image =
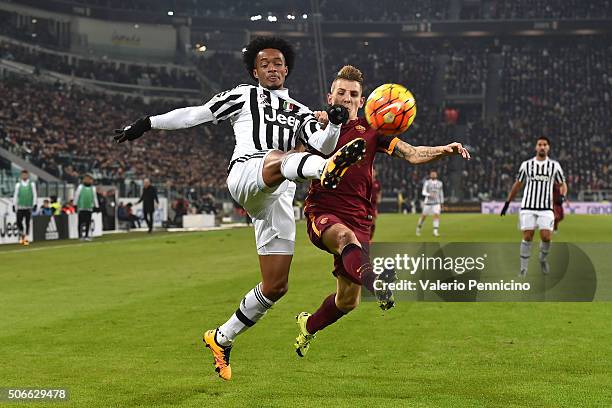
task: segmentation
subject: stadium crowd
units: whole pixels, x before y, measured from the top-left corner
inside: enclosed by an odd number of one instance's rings
[[[608,17],[612,16],[611,0],[565,0],[561,2],[554,0],[517,0],[513,1],[495,0],[487,0],[479,2],[459,2],[459,15],[453,18],[451,11],[454,2],[447,0],[424,0],[405,2],[400,2],[389,0],[379,0],[374,7],[371,2],[344,0],[322,0],[319,7],[324,19],[330,21],[389,22],[422,20],[437,21],[448,19],[521,19],[548,18],[579,19]],[[218,0],[71,0],[75,4],[124,10],[135,10],[147,13],[165,13],[170,10],[176,13],[194,16],[225,18],[248,18],[255,15],[274,15],[283,18],[287,15],[293,15],[300,19],[303,14],[307,15],[312,12],[310,2],[291,0],[279,2],[240,0],[230,2]]]
[[[112,61],[107,61],[103,59],[92,59],[81,57],[76,58],[74,54],[62,54],[48,51],[43,48],[22,45],[6,41],[0,41],[0,58],[12,60],[34,66],[38,69],[43,69],[77,77],[103,81],[150,86],[197,89],[201,87],[194,70],[170,69],[163,65],[158,66]]]
[[[609,140],[612,75],[612,46],[599,38],[582,38],[543,40],[506,40],[492,48],[475,40],[466,45],[449,44],[441,40],[399,41],[332,39],[326,42],[325,60],[328,81],[345,64],[356,65],[366,74],[365,96],[377,85],[392,80],[406,85],[415,95],[418,105],[417,119],[403,138],[415,145],[443,144],[455,139],[457,125],[444,120],[443,103],[434,103],[433,92],[438,77],[442,78],[442,90],[447,94],[481,94],[488,71],[487,56],[492,52],[499,53],[503,60],[499,115],[492,121],[485,122],[477,115],[464,115],[465,141],[474,150],[473,159],[463,167],[460,178],[464,197],[473,199],[487,197],[504,198],[515,176],[519,163],[531,154],[533,138],[543,134],[553,140],[552,156],[560,160],[565,169],[571,190],[612,188],[608,159],[612,154]],[[147,106],[139,99],[123,99],[59,84],[53,85],[13,78],[1,81],[0,88],[4,97],[0,100],[0,138],[2,145],[25,156],[48,171],[69,181],[75,181],[82,172],[91,172],[100,180],[111,183],[150,176],[160,185],[167,181],[176,187],[224,188],[225,169],[233,147],[233,138],[229,126],[207,126],[178,133],[163,134],[129,146],[113,147],[110,131],[115,126],[127,123],[146,113],[161,113],[188,103],[153,103]],[[114,63],[103,64],[84,58],[74,65],[62,56],[5,41],[1,45],[1,56],[59,72],[120,82],[142,79],[148,68],[142,65],[127,66],[113,72]],[[408,197],[418,195],[422,179],[430,168],[436,168],[443,181],[457,170],[444,160],[418,169],[400,161],[380,158],[378,170],[385,194],[401,192]],[[297,59],[287,83],[293,97],[314,109],[320,108],[323,103],[316,75],[314,47],[309,39],[295,40]],[[244,70],[239,53],[216,53],[194,60],[200,72],[217,81],[220,90],[252,82]],[[443,75],[436,75],[441,54],[449,57]],[[182,79],[170,76],[158,83],[176,87]],[[152,76],[163,77],[157,70]]]

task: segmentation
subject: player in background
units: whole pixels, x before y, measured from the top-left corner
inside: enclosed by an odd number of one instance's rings
[[[305,213],[307,217],[307,231],[313,245],[333,255],[334,263],[333,275],[336,279],[336,292],[329,295],[314,314],[303,312],[296,316],[299,332],[294,345],[297,354],[302,357],[306,354],[316,333],[333,323],[358,306],[362,285],[375,295],[382,310],[386,310],[394,306],[393,294],[389,290],[374,291],[374,283],[376,279],[389,282],[395,280],[395,271],[385,271],[379,276],[374,273],[369,258],[369,245],[373,220],[375,212],[372,200],[373,177],[372,170],[376,153],[385,153],[405,160],[413,164],[424,164],[449,155],[460,155],[466,159],[470,158],[468,151],[459,143],[433,147],[414,147],[396,137],[379,134],[369,126],[366,120],[357,116],[358,110],[364,105],[362,72],[352,66],[344,66],[333,81],[327,103],[342,105],[348,109],[349,121],[342,126],[337,148],[360,137],[366,140],[366,152],[363,160],[347,170],[342,183],[332,192],[322,187],[320,182],[312,180],[305,204]]]
[[[29,245],[28,237],[30,230],[30,222],[32,213],[36,206],[37,196],[36,184],[30,180],[28,171],[24,169],[20,174],[20,181],[16,183],[13,198],[13,209],[16,213],[17,223],[19,234],[19,244],[26,246]]]
[[[372,167],[372,177],[373,181],[372,185],[371,198],[373,210],[374,211],[373,215],[372,224],[371,228],[370,241],[372,241],[374,236],[376,226],[376,222],[378,215],[378,205],[382,199],[382,189],[381,184],[377,177],[377,172],[375,168],[376,167]]]
[[[553,202],[554,224],[554,233],[558,233],[558,226],[560,222],[564,219],[564,210],[563,206],[564,200],[560,191],[561,184],[554,184],[553,189]]]
[[[91,227],[92,216],[94,209],[99,208],[99,205],[95,188],[93,185],[93,179],[91,175],[87,174],[83,177],[83,181],[77,188],[74,198],[74,202],[77,208],[78,214],[78,231],[79,239],[85,241],[91,241],[92,239],[89,235]]]
[[[424,183],[422,191],[424,198],[422,215],[419,218],[416,229],[416,235],[420,237],[422,227],[425,220],[428,215],[433,215],[433,235],[437,237],[439,236],[439,228],[441,207],[444,202],[443,183],[437,179],[437,172],[431,169],[429,177]]]
[[[119,142],[136,139],[150,129],[172,130],[192,127],[204,123],[230,120],[235,135],[235,145],[228,171],[227,184],[232,197],[247,211],[253,220],[262,281],[246,294],[228,320],[216,329],[206,331],[202,339],[213,355],[215,369],[222,379],[231,379],[230,354],[235,338],[258,322],[275,303],[281,299],[288,290],[288,276],[295,245],[295,228],[293,201],[296,186],[294,182],[317,178],[326,188],[335,188],[347,168],[361,158],[365,149],[364,139],[355,140],[336,151],[341,126],[348,118],[348,110],[341,106],[330,106],[327,111],[330,123],[324,130],[309,109],[290,97],[284,83],[294,66],[294,50],[287,41],[274,37],[257,37],[250,42],[243,53],[243,61],[250,76],[258,85],[242,85],[217,95],[203,105],[178,109],[162,115],[144,117],[122,130],[118,130],[115,139]],[[327,160],[317,154],[292,151],[300,143],[323,155],[334,154]],[[219,143],[229,142],[221,139]]]
[[[553,184],[560,184],[560,194],[558,202],[562,204],[567,193],[567,186],[562,168],[558,162],[549,158],[550,142],[548,138],[542,136],[536,140],[536,157],[522,162],[515,182],[512,187],[501,213],[501,217],[505,215],[511,202],[519,191],[525,185],[519,216],[520,226],[522,233],[522,241],[520,247],[520,278],[527,275],[533,237],[535,229],[539,228],[541,241],[540,245],[539,258],[542,274],[548,274],[549,266],[546,259],[550,249],[552,234],[554,227],[553,198]]]

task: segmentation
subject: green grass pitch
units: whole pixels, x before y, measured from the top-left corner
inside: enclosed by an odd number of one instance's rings
[[[400,303],[396,309],[383,313],[372,303],[363,303],[358,309],[318,335],[306,358],[298,359],[292,346],[296,332],[294,316],[301,311],[314,311],[325,296],[336,289],[330,273],[331,257],[309,244],[303,222],[298,224],[296,252],[291,272],[289,292],[262,321],[238,339],[232,353],[233,380],[225,383],[213,373],[211,356],[201,343],[202,332],[223,322],[236,308],[242,296],[260,280],[252,230],[245,228],[215,232],[112,236],[87,244],[62,242],[34,244],[29,249],[10,245],[0,249],[0,387],[64,387],[70,390],[70,401],[58,403],[11,404],[0,402],[0,406],[121,407],[575,407],[611,407],[612,399],[612,303]],[[442,215],[441,241],[491,241],[518,242],[516,216],[457,215]],[[612,216],[569,216],[561,225],[561,232],[553,239],[574,242],[612,242]],[[416,216],[381,215],[376,234],[377,241],[413,242]],[[419,240],[432,242],[430,219]]]

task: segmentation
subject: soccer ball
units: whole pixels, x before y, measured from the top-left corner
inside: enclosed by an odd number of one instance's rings
[[[370,126],[379,132],[386,135],[396,135],[404,132],[411,126],[416,114],[416,104],[415,99],[411,92],[401,85],[389,83],[377,87],[369,96],[365,105],[365,117]]]

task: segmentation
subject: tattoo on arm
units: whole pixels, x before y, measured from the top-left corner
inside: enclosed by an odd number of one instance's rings
[[[440,157],[442,153],[441,147],[429,147],[423,146],[415,147],[403,141],[399,141],[394,148],[393,155],[397,157],[402,158],[414,164],[427,162]]]

